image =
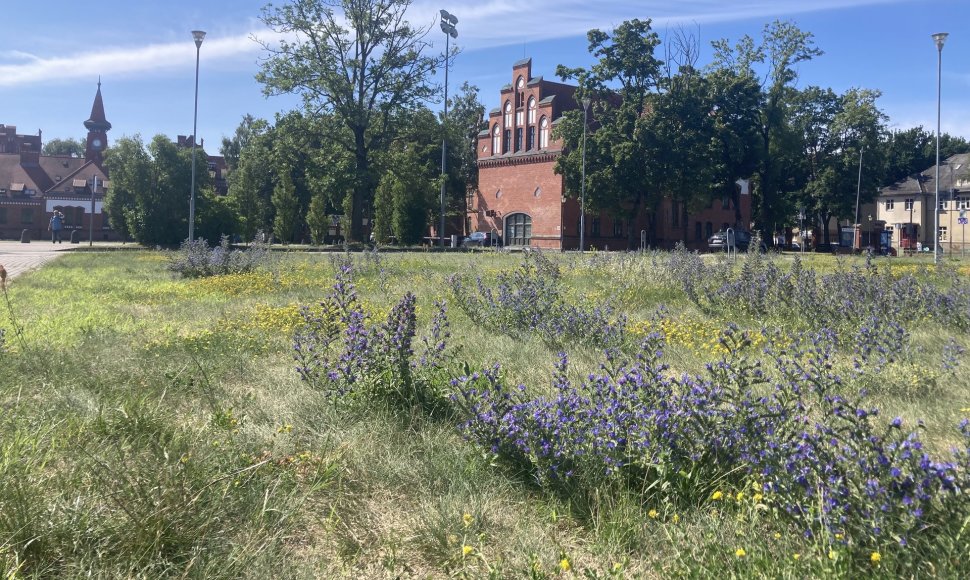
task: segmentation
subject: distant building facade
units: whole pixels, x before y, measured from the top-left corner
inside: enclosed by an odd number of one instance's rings
[[[554,130],[565,112],[579,108],[574,96],[576,87],[531,76],[531,59],[525,59],[512,64],[512,82],[500,89],[500,106],[489,112],[488,128],[479,134],[477,146],[479,178],[478,190],[469,195],[467,228],[471,231],[493,231],[501,235],[505,245],[567,250],[579,248],[580,211],[576,194],[567,195],[564,178],[553,170],[563,150],[563,141],[554,137]],[[702,211],[688,215],[683,205],[666,198],[651,217],[646,210],[633,220],[625,220],[604,212],[587,214],[585,220],[587,248],[612,249],[628,249],[631,237],[638,245],[642,232],[658,247],[672,247],[680,240],[691,249],[705,249],[707,238],[720,228],[733,227],[747,229],[751,216],[751,197],[745,189],[733,199],[718,200]]]
[[[0,239],[19,239],[42,240],[50,238],[47,227],[54,210],[65,214],[64,237],[69,238],[73,230],[79,230],[80,239],[88,239],[92,224],[95,240],[118,239],[103,211],[104,194],[109,183],[107,173],[103,167],[103,153],[107,147],[107,133],[112,125],[106,120],[99,81],[90,116],[83,124],[88,130],[84,158],[42,155],[42,132],[35,135],[20,135],[15,126],[0,124]]]
[[[214,191],[217,195],[224,196],[228,194],[228,183],[227,179],[228,167],[224,157],[222,156],[206,155],[205,161],[201,157],[197,159],[197,172],[203,169],[202,163],[205,163],[205,168],[209,173]],[[193,136],[178,135],[176,145],[181,148],[191,148],[193,143]],[[204,150],[204,138],[199,141],[199,148]]]
[[[885,222],[886,229],[892,231],[893,246],[904,251],[911,251],[920,247],[930,249],[934,247],[937,239],[943,251],[962,251],[968,244],[966,224],[961,224],[961,218],[970,220],[970,154],[956,154],[940,163],[939,204],[936,208],[936,165],[917,174],[880,189],[876,202],[877,221]],[[935,240],[933,231],[938,215],[939,229]]]

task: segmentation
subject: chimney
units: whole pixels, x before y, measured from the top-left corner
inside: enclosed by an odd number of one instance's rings
[[[23,166],[35,166],[39,165],[39,161],[40,151],[33,150],[31,143],[26,141],[21,145],[20,156],[20,164]]]

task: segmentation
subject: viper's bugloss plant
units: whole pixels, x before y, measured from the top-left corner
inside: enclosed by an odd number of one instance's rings
[[[729,325],[720,339],[728,354],[707,365],[706,375],[673,374],[663,361],[664,336],[658,333],[646,337],[635,360],[623,360],[616,350],[607,350],[600,372],[587,374],[578,384],[569,379],[567,356],[563,352],[553,374],[552,395],[536,394],[536,388],[506,386],[499,365],[453,380],[455,403],[464,414],[460,433],[501,459],[528,470],[548,486],[570,481],[574,489],[595,490],[609,482],[643,492],[647,503],[678,502],[696,505],[707,500],[716,486],[746,490],[754,481],[759,502],[807,537],[869,550],[893,543],[909,547],[904,558],[920,559],[918,546],[932,547],[939,539],[963,535],[970,513],[967,491],[970,487],[970,428],[965,421],[960,428],[965,443],[947,459],[932,457],[919,438],[920,425],[911,430],[900,418],[885,423],[863,393],[847,397],[845,381],[833,371],[838,336],[826,329],[794,336],[768,333],[766,353],[772,368],[766,373],[760,360],[748,358],[750,336]]]
[[[265,264],[269,255],[269,245],[262,241],[262,235],[257,235],[256,239],[245,250],[232,250],[229,237],[223,234],[219,245],[213,248],[203,238],[183,241],[180,247],[171,260],[169,270],[184,278],[193,278],[250,272]]]
[[[498,274],[494,287],[488,285],[481,276],[477,276],[474,288],[469,287],[466,275],[454,274],[448,278],[452,296],[460,309],[474,321],[488,328],[514,337],[532,333],[538,334],[549,343],[579,342],[594,346],[617,346],[625,339],[626,316],[618,312],[607,302],[588,308],[569,303],[563,295],[562,274],[558,265],[537,251],[525,252],[523,260],[516,269]]]
[[[365,399],[380,399],[396,407],[420,406],[431,412],[440,408],[443,401],[442,389],[447,383],[453,353],[448,346],[449,333],[446,302],[435,302],[435,312],[428,335],[417,339],[416,296],[408,291],[391,310],[383,322],[372,322],[359,301],[353,279],[353,265],[344,262],[338,269],[335,282],[328,296],[315,307],[305,306],[300,309],[305,324],[294,335],[294,358],[301,378],[315,388],[334,398],[353,397]]]

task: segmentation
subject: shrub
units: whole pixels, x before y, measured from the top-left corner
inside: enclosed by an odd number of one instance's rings
[[[232,250],[228,236],[222,236],[220,245],[213,248],[202,238],[183,241],[179,250],[172,259],[168,268],[183,278],[191,278],[251,272],[265,263],[269,255],[269,246],[260,240],[263,236],[257,235],[256,239],[244,250]]]

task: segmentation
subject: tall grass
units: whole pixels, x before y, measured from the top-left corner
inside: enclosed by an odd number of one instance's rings
[[[513,333],[459,309],[447,279],[457,273],[495,289],[521,268],[521,256],[496,253],[465,255],[420,254],[286,255],[278,263],[223,275],[183,279],[169,273],[170,254],[147,252],[70,255],[7,284],[8,298],[0,324],[7,334],[0,355],[0,568],[7,576],[191,577],[620,577],[687,576],[964,575],[970,565],[966,525],[931,532],[937,541],[917,557],[894,545],[865,546],[832,535],[807,537],[795,522],[751,500],[756,492],[734,473],[661,479],[682,488],[677,494],[600,476],[555,485],[525,462],[512,462],[464,440],[458,429],[462,412],[438,397],[455,389],[445,376],[432,376],[433,401],[417,395],[415,380],[388,403],[383,389],[414,370],[422,351],[421,335],[432,335],[437,300],[448,300],[448,372],[456,377],[501,363],[503,383],[546,397],[554,393],[552,376],[563,350],[569,354],[568,379],[578,386],[591,373],[601,373],[602,347],[584,337],[553,341],[549,325],[534,333],[526,324]],[[584,313],[605,305],[626,318],[620,350],[633,357],[642,338],[659,331],[666,337],[665,358],[672,375],[703,373],[705,364],[724,355],[716,336],[733,321],[756,340],[744,356],[761,359],[761,326],[777,329],[783,337],[826,321],[773,302],[758,308],[758,294],[732,302],[722,289],[741,280],[783,277],[793,270],[789,258],[736,264],[679,253],[544,256],[559,272],[552,315]],[[952,428],[970,409],[960,349],[970,344],[964,328],[923,308],[917,320],[896,316],[906,328],[905,344],[881,362],[870,352],[864,362],[849,338],[837,345],[836,369],[885,411],[876,426],[898,415],[908,424],[924,418],[923,442],[939,457],[959,441]],[[413,319],[416,339],[407,372],[367,375],[372,388],[348,398],[327,397],[322,387],[299,379],[292,340],[306,321],[300,310],[325,302],[341,269],[350,263],[364,330],[393,332],[387,321]],[[907,277],[957,297],[961,280],[911,261],[876,261],[882,285]],[[866,273],[866,262],[804,261],[797,268],[814,271],[817,279]],[[864,316],[840,323],[848,338]],[[393,309],[408,292],[414,295],[413,308]],[[343,334],[322,355],[338,357]]]

